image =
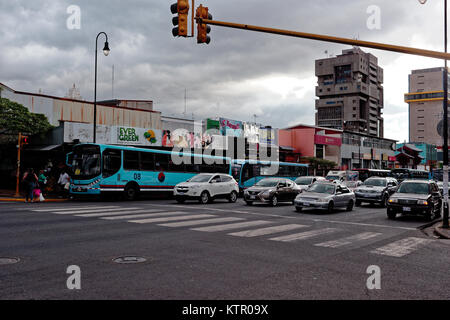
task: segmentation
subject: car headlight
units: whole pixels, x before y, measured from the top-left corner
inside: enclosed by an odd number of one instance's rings
[[[318,201],[317,202],[325,203],[329,201],[329,199],[327,198],[320,198],[316,200]]]
[[[389,199],[388,202],[391,203],[398,203],[398,199]]]
[[[426,200],[419,200],[418,199],[417,204],[422,205],[428,205],[428,201]]]

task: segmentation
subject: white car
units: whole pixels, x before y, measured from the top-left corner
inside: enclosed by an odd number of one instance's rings
[[[177,184],[174,189],[174,196],[177,202],[182,203],[186,200],[192,199],[197,200],[201,203],[204,204],[208,203],[217,198],[226,198],[232,203],[236,202],[238,196],[239,188],[238,184],[232,176],[220,173],[203,173],[195,176],[184,182]]]

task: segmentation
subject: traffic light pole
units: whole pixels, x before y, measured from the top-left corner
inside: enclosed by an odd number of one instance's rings
[[[20,132],[19,131],[18,140],[18,147],[17,162],[16,181],[16,187],[15,196],[18,197],[19,197],[19,192],[20,174],[20,162],[21,152],[22,136]]]
[[[213,25],[238,29],[267,33],[275,34],[294,37],[323,41],[338,43],[371,48],[388,51],[422,56],[445,60],[450,59],[450,55],[449,53],[415,48],[381,43],[358,40],[338,37],[301,32],[263,27],[245,24],[234,23],[200,18],[196,18],[197,23]]]

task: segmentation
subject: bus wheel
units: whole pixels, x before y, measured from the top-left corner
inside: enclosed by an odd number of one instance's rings
[[[133,200],[137,199],[139,191],[137,186],[133,184],[132,184],[125,186],[125,196],[126,200]]]

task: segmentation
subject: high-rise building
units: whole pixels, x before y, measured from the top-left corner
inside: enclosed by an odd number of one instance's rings
[[[434,145],[442,145],[443,141],[442,135],[443,101],[443,81],[444,67],[438,67],[434,68],[413,70],[408,77],[409,83],[409,92],[405,94],[405,102],[409,104],[409,142],[426,143]]]
[[[316,88],[316,96],[320,98],[316,100],[316,113],[315,122],[317,126],[341,129],[378,137],[383,137],[383,119],[382,115],[383,101],[383,69],[378,66],[378,59],[374,55],[365,52],[356,46],[351,49],[343,50],[341,55],[334,57],[315,60],[315,73],[318,79],[318,84]]]

